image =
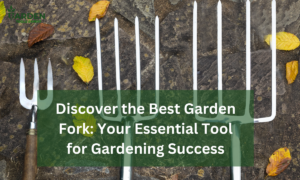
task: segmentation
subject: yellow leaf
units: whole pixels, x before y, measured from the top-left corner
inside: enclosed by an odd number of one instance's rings
[[[0,1],[0,24],[1,24],[3,19],[6,14],[6,9],[4,5],[4,1]]]
[[[298,61],[290,61],[292,62],[288,62],[286,65],[286,78],[288,82],[288,84],[292,84],[296,78],[296,77],[298,73]]]
[[[197,174],[199,174],[197,175],[201,178],[205,177],[204,176],[205,171],[203,169],[199,169]]]
[[[81,126],[82,128],[79,129],[79,132],[83,135],[87,137],[92,137],[93,135],[93,133],[95,133],[97,128],[96,124],[96,120],[92,114],[88,114],[85,110],[87,108],[81,108],[82,111],[85,111],[85,114],[80,114],[78,111],[79,106],[77,103],[77,114],[73,114],[72,116],[73,118],[73,122],[76,127]],[[86,131],[84,134],[83,129],[83,127],[86,126],[88,133]],[[83,122],[85,125],[83,126]]]
[[[93,67],[89,58],[82,57],[80,56],[76,56],[74,59],[73,69],[76,71],[79,76],[85,83],[89,83],[92,79],[94,75],[94,71]]]
[[[109,1],[99,1],[93,5],[90,10],[89,15],[88,21],[89,19],[90,23],[91,21],[95,21],[96,18],[100,19],[104,17],[107,11],[108,7],[110,3]]]
[[[276,35],[276,48],[280,50],[284,50],[288,51],[296,49],[298,46],[299,48],[300,43],[299,39],[293,34],[286,32],[278,32]],[[265,37],[265,41],[269,46],[272,38],[272,35],[270,34]]]
[[[273,153],[269,159],[269,163],[267,167],[266,171],[269,177],[270,176],[276,176],[285,170],[288,166],[290,164],[291,158],[290,152],[288,148],[284,147],[277,150]]]

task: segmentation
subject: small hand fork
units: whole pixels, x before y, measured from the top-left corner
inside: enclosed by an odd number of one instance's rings
[[[20,79],[19,90],[20,94],[19,99],[22,106],[27,109],[31,109],[32,116],[32,120],[30,124],[30,128],[27,135],[26,140],[26,148],[24,164],[23,180],[34,180],[36,176],[37,166],[37,139],[36,130],[37,104],[37,92],[39,89],[39,81],[38,68],[37,59],[35,59],[34,68],[34,72],[33,93],[33,97],[30,101],[26,96],[25,75],[25,70],[24,63],[22,57],[20,65]],[[53,84],[52,69],[50,60],[49,59],[48,68],[47,80],[48,79],[47,85],[48,93],[47,97],[44,101],[48,103],[42,103],[43,105],[38,107],[40,109],[44,109],[48,108],[51,103],[53,99],[53,92],[50,90],[53,90]]]

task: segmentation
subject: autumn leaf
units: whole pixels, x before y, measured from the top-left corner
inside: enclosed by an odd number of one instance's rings
[[[178,174],[175,174],[171,176],[171,180],[178,180]]]
[[[80,56],[76,56],[74,59],[73,69],[77,72],[78,76],[86,83],[89,83],[92,79],[94,75],[94,71],[93,67],[89,58],[82,57]]]
[[[278,32],[276,35],[276,49],[289,51],[292,50],[297,49],[295,48],[299,47],[300,43],[299,39],[294,34],[286,32]],[[272,38],[272,35],[270,34],[265,37],[265,41],[269,46]]]
[[[48,24],[40,23],[30,31],[28,39],[28,46],[29,48],[34,44],[40,41],[44,40],[53,34],[54,30],[54,28],[53,26]]]
[[[284,147],[277,150],[273,153],[269,159],[269,163],[267,167],[266,171],[269,177],[270,176],[276,176],[278,175],[286,169],[290,163],[291,159],[291,157],[290,152],[288,148]]]
[[[73,114],[72,116],[73,118],[73,122],[76,127],[80,126],[83,127],[83,123],[85,123],[85,127],[89,126],[88,130],[87,128],[88,133],[83,133],[83,128],[80,128],[79,131],[81,134],[87,137],[92,137],[93,135],[93,133],[95,133],[97,128],[96,124],[96,120],[92,114],[88,114],[86,111],[84,114],[81,114],[77,111],[77,114]],[[82,106],[81,111],[85,111],[85,107],[83,107]],[[79,106],[77,103],[77,108],[75,109],[78,110]]]
[[[201,178],[205,177],[204,176],[205,171],[203,169],[199,169],[197,174],[199,174],[197,175]]]
[[[104,17],[107,11],[108,7],[110,3],[109,1],[98,1],[98,2],[94,4],[91,8],[89,13],[89,17],[88,19],[90,22],[95,21],[96,18],[100,19]]]
[[[0,1],[0,24],[1,24],[3,19],[6,14],[6,9],[4,5],[4,1]]]
[[[286,65],[286,78],[288,82],[288,84],[292,84],[296,78],[296,77],[298,73],[298,61],[290,61],[292,62],[288,62]]]

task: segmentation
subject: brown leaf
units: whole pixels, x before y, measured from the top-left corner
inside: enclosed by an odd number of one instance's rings
[[[273,153],[269,159],[269,163],[267,167],[266,171],[269,177],[270,176],[276,176],[285,170],[288,166],[290,164],[291,158],[290,152],[288,148],[286,147],[285,147],[277,150]]]
[[[34,44],[40,41],[44,40],[53,34],[54,30],[54,28],[53,26],[48,24],[40,23],[30,31],[28,41],[28,46],[29,48]]]
[[[178,180],[178,174],[175,174],[171,176],[171,180]]]

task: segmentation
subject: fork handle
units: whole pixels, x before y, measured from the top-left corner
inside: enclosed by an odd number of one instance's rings
[[[26,148],[24,165],[23,178],[23,180],[35,180],[36,175],[37,171],[37,140],[36,129],[30,129],[28,134],[26,138]]]

